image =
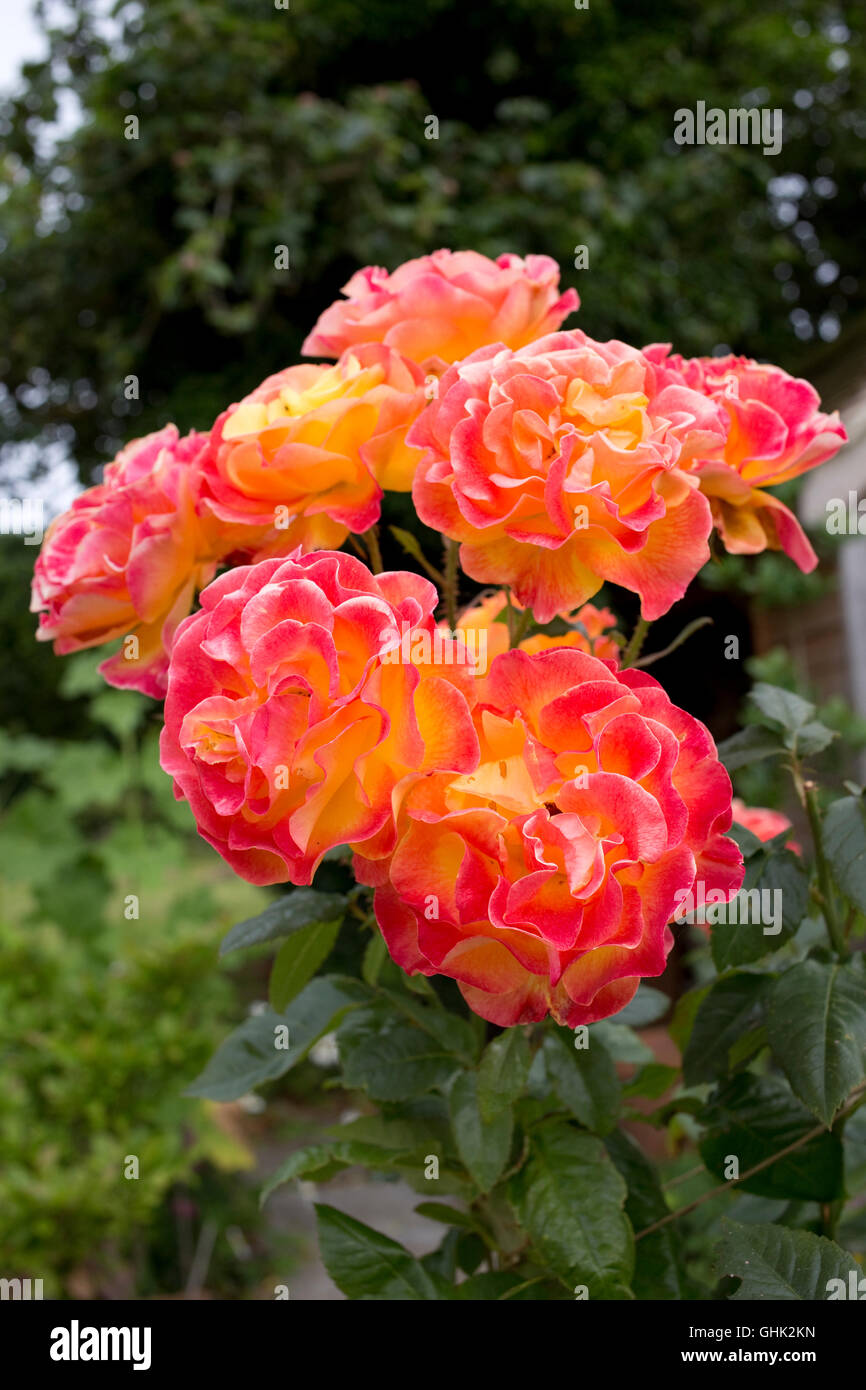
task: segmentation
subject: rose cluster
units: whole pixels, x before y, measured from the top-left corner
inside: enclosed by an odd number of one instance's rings
[[[336,360],[285,367],[223,412],[207,433],[180,437],[173,424],[131,444],[49,529],[34,572],[33,609],[41,614],[38,635],[61,653],[120,641],[101,669],[109,682],[166,698],[161,760],[205,837],[240,875],[254,882],[308,884],[327,851],[348,844],[393,958],[409,971],[453,977],[476,1012],[502,1025],[552,1016],[572,1026],[612,1014],[631,998],[640,979],[663,971],[675,906],[696,881],[731,895],[744,872],[731,828],[731,787],[708,732],[642,671],[624,669],[614,613],[589,602],[605,582],[637,594],[645,620],[666,614],[708,559],[712,531],[735,554],[782,548],[805,570],[817,561],[793,514],[768,489],[828,459],[846,438],[838,417],[823,414],[813,388],[777,368],[734,357],[686,360],[659,343],[643,349],[561,328],[578,301],[551,258],[441,251],[388,271],[373,266],[357,272],[304,341],[305,355]],[[436,586],[411,571],[379,573],[377,526],[387,492],[404,492],[470,579],[492,587],[456,616],[452,582],[445,623]],[[339,548],[350,543],[369,556],[372,568]]]

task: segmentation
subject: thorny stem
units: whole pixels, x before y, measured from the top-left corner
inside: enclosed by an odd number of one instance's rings
[[[799,765],[795,763],[792,771],[797,791],[808,818],[815,852],[816,869],[823,913],[831,943],[840,961],[846,960],[849,954],[844,935],[837,913],[830,873],[824,851],[820,814],[817,798],[817,790],[814,783],[803,779]]]
[[[713,619],[707,615],[688,624],[668,646],[661,650],[648,655],[631,663],[634,668],[645,668],[670,654],[683,644],[696,632],[705,626],[712,625]]]
[[[444,543],[444,574],[443,595],[446,607],[446,617],[448,625],[451,631],[455,630],[457,615],[458,567],[459,553],[457,543],[446,536]]]
[[[519,610],[513,606],[510,588],[506,588],[507,616],[507,621],[509,636],[509,648],[513,649],[518,646],[520,642],[526,634],[533,621],[533,614],[530,608]]]
[[[621,669],[625,669],[634,665],[641,652],[646,636],[649,630],[649,622],[640,616],[624,652]]]

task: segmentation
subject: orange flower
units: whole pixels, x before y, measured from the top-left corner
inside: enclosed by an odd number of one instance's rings
[[[196,513],[201,461],[208,437],[193,433],[181,439],[174,424],[129,444],[106,469],[103,483],[77,496],[70,509],[51,524],[35,566],[31,610],[42,612],[37,639],[52,640],[59,655],[125,638],[121,651],[102,664],[100,670],[110,684],[137,689],[158,699],[164,695],[170,648],[176,626],[189,611],[196,589],[207,583],[215,572],[217,541],[213,531]]]
[[[644,618],[661,617],[682,594],[709,556],[710,509],[688,469],[692,456],[724,442],[725,426],[721,408],[680,383],[657,390],[655,369],[639,351],[619,342],[596,343],[580,332],[554,334],[517,351],[485,347],[449,369],[441,380],[439,394],[408,433],[409,442],[426,448],[415,478],[413,496],[421,521],[461,543],[460,559],[465,572],[480,582],[509,584],[518,602],[532,609],[539,624],[590,599],[606,580],[640,593]]]
[[[394,572],[373,576],[361,562],[343,553],[320,552],[302,557],[299,553],[227,571],[201,593],[201,608],[179,628],[172,654],[161,746],[161,766],[174,778],[176,795],[189,801],[200,832],[241,876],[260,884],[288,881],[307,885],[326,850],[344,842],[381,855],[393,848],[392,798],[401,779],[436,766],[461,771],[476,765],[479,750],[468,710],[475,676],[456,650],[454,660],[433,664],[436,588],[414,573]]]
[[[559,266],[548,256],[500,255],[495,262],[473,251],[452,252],[444,249],[400,265],[392,274],[379,267],[367,267],[357,272],[342,290],[347,299],[333,303],[322,315],[301,348],[305,355],[335,357],[349,347],[368,342],[384,342],[433,372],[487,344],[499,342],[515,349],[556,329],[580,303],[574,289],[559,295]]]
[[[831,458],[848,437],[836,411],[830,416],[819,411],[820,399],[808,381],[791,377],[778,367],[735,356],[687,359],[671,353],[669,344],[654,344],[644,350],[658,368],[660,385],[683,382],[723,407],[729,422],[725,440],[718,448],[701,452],[691,463],[702,491],[710,501],[714,523],[729,553],[752,554],[768,549],[782,549],[807,573],[817,566],[817,556],[792,511],[765,487],[786,482]]]
[[[203,508],[223,523],[232,549],[248,548],[262,555],[340,546],[350,532],[362,532],[378,520],[383,488],[408,492],[420,452],[407,446],[405,432],[426,404],[421,370],[386,346],[371,344],[345,353],[334,367],[299,364],[270,377],[240,403],[220,416],[211,433],[211,448],[204,462]]]

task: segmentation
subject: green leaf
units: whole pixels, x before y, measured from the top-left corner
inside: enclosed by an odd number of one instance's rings
[[[669,996],[660,990],[642,983],[635,996],[616,1016],[617,1022],[635,1028],[644,1027],[661,1019],[671,1007],[672,1002]]]
[[[837,732],[819,721],[812,721],[799,728],[796,734],[796,754],[801,757],[809,757],[822,751],[832,743],[838,736]]]
[[[776,950],[795,934],[808,910],[809,880],[800,859],[786,848],[765,849],[747,860],[743,887],[731,903],[716,908],[714,914],[722,919],[711,923],[711,946],[714,963],[720,972],[755,961]]]
[[[815,1127],[814,1118],[780,1079],[739,1073],[719,1088],[706,1105],[701,1117],[708,1131],[699,1148],[707,1167],[719,1178],[731,1177],[728,1160],[736,1158],[740,1175],[805,1138]],[[837,1135],[820,1133],[790,1153],[784,1155],[741,1184],[739,1189],[772,1198],[800,1199],[806,1201],[832,1201],[842,1194],[842,1147]]]
[[[436,1300],[439,1296],[434,1281],[421,1264],[403,1246],[333,1207],[323,1204],[315,1204],[319,1243],[323,1262],[332,1280],[349,1299],[401,1301]]]
[[[325,1182],[347,1167],[360,1165],[368,1169],[381,1170],[396,1167],[405,1154],[398,1150],[388,1149],[354,1140],[338,1140],[333,1143],[310,1145],[293,1152],[266,1181],[259,1196],[261,1206],[276,1188],[292,1180],[314,1177],[317,1182]]]
[[[365,949],[362,961],[361,973],[364,980],[371,988],[376,986],[383,965],[388,955],[387,948],[384,938],[377,929],[370,939]]]
[[[841,1280],[847,1294],[852,1274],[855,1288],[862,1272],[851,1255],[833,1242],[810,1232],[772,1224],[738,1224],[723,1218],[722,1227],[724,1234],[717,1251],[716,1262],[719,1274],[741,1278],[741,1282],[736,1292],[729,1296],[733,1301],[762,1300],[787,1301],[824,1301],[840,1289],[830,1281]]]
[[[446,1083],[461,1064],[456,1057],[423,1031],[408,1024],[399,1024],[388,1032],[364,1038],[350,1053],[344,1064],[344,1084],[349,1088],[364,1088],[372,1098],[384,1101],[406,1100]]]
[[[296,888],[271,903],[260,913],[235,925],[222,940],[219,955],[223,956],[234,950],[288,936],[306,926],[316,923],[329,923],[342,918],[347,901],[344,895],[333,893],[321,893],[309,888]]]
[[[694,1022],[683,1057],[683,1071],[686,1084],[692,1086],[725,1076],[730,1069],[730,1049],[744,1033],[755,1027],[762,1017],[763,1007],[771,982],[767,976],[741,971],[715,982],[699,1004]]]
[[[729,773],[735,771],[771,756],[781,754],[785,749],[776,735],[764,728],[750,725],[720,743],[717,751],[721,761]]]
[[[525,1030],[517,1025],[506,1030],[488,1044],[480,1061],[477,1080],[478,1098],[482,1120],[488,1121],[507,1108],[522,1095],[527,1081],[531,1061],[528,1040]]]
[[[823,847],[838,886],[851,903],[862,912],[866,912],[866,803],[862,796],[851,796],[834,801],[827,810],[822,827]]]
[[[651,1099],[658,1099],[674,1086],[679,1078],[679,1067],[653,1061],[642,1067],[634,1077],[625,1084],[622,1094],[624,1098],[639,1096]]]
[[[500,1108],[490,1120],[485,1120],[480,1111],[477,1074],[472,1071],[465,1071],[456,1076],[449,1092],[449,1112],[459,1156],[481,1192],[487,1194],[501,1175],[507,1163],[511,1147],[513,1120],[510,1107]]]
[[[632,1286],[636,1298],[644,1300],[664,1299],[681,1301],[693,1297],[685,1272],[680,1235],[674,1222],[644,1237],[635,1244],[635,1269]],[[634,1139],[619,1128],[607,1137],[604,1145],[629,1188],[625,1211],[636,1233],[669,1214],[669,1209],[655,1169]]]
[[[516,1214],[544,1261],[569,1287],[586,1284],[590,1299],[626,1298],[634,1261],[632,1230],[623,1210],[627,1193],[626,1185],[600,1140],[569,1125],[553,1122],[540,1126],[532,1135],[530,1159],[509,1182],[509,1197]]]
[[[750,858],[757,853],[764,851],[764,842],[750,830],[734,820],[730,829],[727,833],[729,837],[733,839],[740,849],[745,859]]]
[[[382,1148],[404,1149],[421,1154],[428,1148],[438,1152],[444,1139],[450,1135],[450,1127],[444,1112],[440,1117],[438,1105],[435,1114],[387,1115],[377,1114],[361,1115],[349,1122],[336,1124],[330,1127],[327,1132],[336,1138],[347,1137],[374,1144]],[[441,1106],[445,1113],[446,1108],[444,1100]]]
[[[711,988],[711,983],[691,989],[684,994],[677,1001],[669,1028],[670,1036],[683,1054],[693,1030],[696,1017],[702,1003]]]
[[[318,1039],[335,1026],[347,1011],[358,1006],[358,1000],[326,976],[311,981],[282,1014],[268,1008],[250,1017],[223,1042],[200,1075],[186,1090],[185,1094],[220,1101],[234,1100],[266,1081],[279,1077],[296,1065]]]
[[[312,978],[330,953],[337,939],[342,919],[326,923],[314,922],[298,930],[281,945],[273,964],[269,981],[269,1003],[276,1012],[282,1012],[288,1004]]]
[[[422,1202],[414,1208],[416,1213],[432,1221],[470,1231],[479,1234],[482,1228],[472,1214],[462,1209],[445,1203],[429,1202]]]
[[[613,1019],[603,1019],[589,1026],[589,1035],[590,1039],[601,1043],[615,1061],[637,1066],[645,1065],[653,1060],[654,1054],[635,1031],[628,1026],[619,1024]]]
[[[766,1027],[761,1025],[743,1034],[731,1044],[728,1055],[729,1071],[736,1071],[745,1066],[765,1048],[769,1046]]]
[[[619,1112],[621,1090],[612,1056],[592,1028],[589,1032],[587,1049],[575,1049],[570,1033],[554,1028],[545,1039],[543,1050],[548,1072],[559,1099],[585,1127],[600,1135],[608,1133],[616,1124]]]
[[[829,1126],[840,1104],[866,1077],[866,975],[860,965],[829,963],[811,959],[793,965],[774,983],[768,1011],[768,1037],[774,1056],[787,1075],[791,1088],[819,1119]]]
[[[477,1053],[475,1034],[468,1020],[442,1008],[438,1001],[432,1006],[422,1000],[402,991],[383,989],[382,993],[393,1005],[433,1038],[443,1050],[455,1053],[470,1065],[474,1064]]]
[[[812,720],[816,711],[814,705],[786,689],[768,684],[764,682],[758,682],[749,693],[751,699],[765,719],[778,724],[791,736]]]

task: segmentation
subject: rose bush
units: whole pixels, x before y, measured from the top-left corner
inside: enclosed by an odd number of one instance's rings
[[[649,621],[671,610],[708,558],[712,529],[738,554],[779,547],[807,570],[815,557],[794,515],[767,489],[827,460],[846,436],[809,385],[744,357],[684,360],[659,343],[643,349],[559,329],[576,302],[550,259],[439,251],[388,272],[368,266],[321,316],[304,348],[337,364],[287,366],[222,413],[208,434],[180,439],[174,426],[131,444],[47,534],[33,582],[41,636],[62,652],[124,638],[123,650],[102,666],[107,679],[165,697],[160,759],[202,835],[243,879],[293,887],[230,931],[221,950],[279,941],[267,993],[186,1092],[224,1102],[276,1081],[334,1033],[341,1085],[365,1103],[331,1140],[294,1150],[269,1182],[327,1178],[357,1163],[450,1195],[418,1210],[450,1228],[435,1252],[422,1258],[324,1203],[316,1208],[322,1253],[330,1275],[349,1298],[483,1299],[836,1297],[863,1245],[850,1202],[864,1137],[845,1129],[866,1094],[866,982],[856,942],[866,923],[862,792],[853,781],[829,804],[814,775],[836,734],[802,694],[759,683],[745,729],[721,746],[643,667],[662,660],[695,629],[643,656]],[[730,775],[762,758],[789,769],[814,851],[784,840],[790,819],[734,798]],[[382,566],[378,533],[394,493],[410,494],[419,518],[445,540],[440,569],[426,535],[392,525],[389,535],[431,578]],[[659,1135],[669,1186],[620,1122],[637,1120]],[[666,1014],[677,993],[664,1063],[633,1030]],[[640,597],[641,615],[627,642],[618,631],[616,585]],[[677,1206],[678,1156],[687,1171],[699,1153],[706,1190]],[[778,1223],[756,1223],[738,1193],[783,1201]],[[644,983],[663,974],[676,936],[685,948],[661,992]],[[715,1229],[721,1206],[749,1223]],[[339,971],[319,973],[339,937]],[[588,602],[605,583],[604,608]]]

